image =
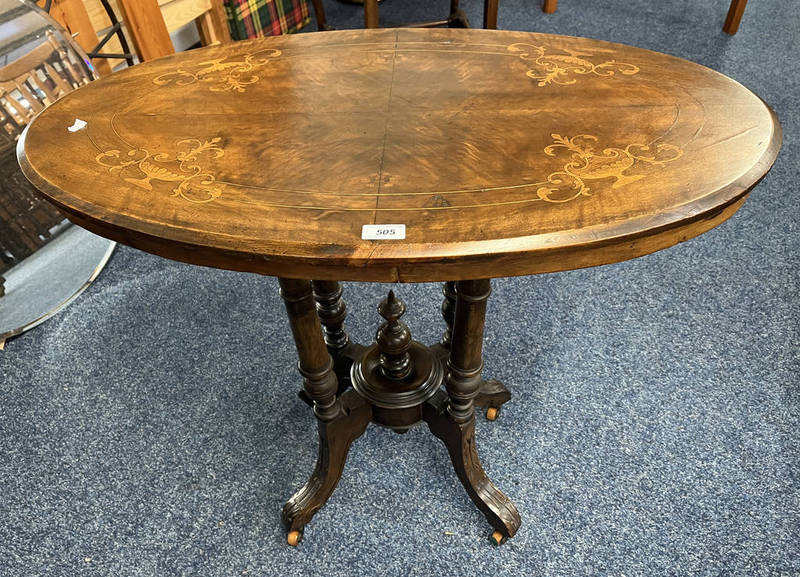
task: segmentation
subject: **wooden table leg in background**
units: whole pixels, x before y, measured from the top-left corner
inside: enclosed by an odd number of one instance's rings
[[[337,399],[337,381],[333,368],[333,362],[325,343],[310,281],[280,278],[279,282],[286,307],[299,359],[299,370],[304,379],[304,391],[313,402],[314,412],[318,422],[319,446],[317,463],[309,481],[283,507],[283,520],[289,530],[288,543],[296,546],[302,537],[303,528],[315,513],[323,506],[334,490],[342,473],[349,448],[353,440],[362,435],[371,419],[370,406],[352,390]]]
[[[498,545],[515,534],[521,523],[520,515],[511,501],[491,483],[483,469],[476,450],[475,431],[474,400],[481,385],[482,350],[486,304],[492,288],[488,280],[460,281],[456,283],[456,303],[450,353],[445,376],[446,394],[441,390],[424,405],[423,417],[434,435],[441,439],[446,445],[456,472],[461,482],[474,503],[484,514],[495,529],[494,540]]]
[[[747,0],[732,0],[723,27],[723,31],[732,35],[736,33],[737,31],[747,3]]]
[[[318,31],[327,31],[332,29],[328,25],[323,5],[321,0],[312,0],[312,2],[317,22],[317,27]]]
[[[499,0],[484,0],[484,20],[483,25],[484,29],[496,29],[497,27]]]
[[[364,0],[364,8],[365,28],[378,28],[379,26],[378,0]]]
[[[195,22],[203,45],[208,46],[215,43],[228,44],[232,42],[226,14],[221,0],[212,0],[210,4],[210,9],[195,19]]]
[[[557,4],[558,0],[544,0],[543,6],[542,10],[546,13],[554,13],[557,9]]]

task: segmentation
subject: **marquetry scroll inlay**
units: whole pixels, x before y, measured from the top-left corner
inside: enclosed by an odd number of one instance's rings
[[[132,149],[126,152],[116,149],[107,150],[96,156],[95,160],[100,165],[108,168],[108,172],[121,178],[125,181],[147,191],[154,191],[153,181],[173,183],[172,195],[194,203],[205,203],[218,198],[222,193],[223,188],[206,166],[209,161],[223,156],[224,152],[219,145],[221,138],[217,137],[203,142],[196,139],[181,140],[175,143],[175,154],[163,153],[152,154],[144,148]]]
[[[613,76],[617,73],[628,76],[636,74],[641,70],[636,65],[611,60],[607,60],[596,64],[588,59],[591,55],[585,53],[563,49],[554,53],[546,47],[522,43],[516,43],[508,46],[508,51],[518,54],[519,58],[525,62],[532,63],[532,67],[526,72],[527,76],[537,81],[540,88],[552,84],[566,85],[575,84],[578,80],[576,76],[592,75],[606,77]]]
[[[281,51],[276,49],[266,49],[254,53],[210,60],[198,64],[191,69],[178,68],[178,70],[160,75],[153,79],[153,83],[160,86],[171,84],[181,86],[200,82],[210,84],[209,90],[215,92],[233,91],[238,92],[245,92],[247,86],[258,82],[260,78],[255,72],[262,68],[281,55]]]
[[[585,181],[613,178],[612,188],[618,188],[645,177],[641,174],[625,174],[638,163],[642,163],[661,166],[682,156],[683,150],[675,145],[666,143],[650,144],[630,144],[624,148],[609,147],[598,150],[594,146],[599,138],[585,133],[571,138],[552,133],[554,143],[544,148],[544,152],[548,157],[570,152],[568,161],[561,170],[550,174],[547,179],[547,184],[537,189],[537,196],[542,200],[550,202],[566,202],[582,196],[590,196],[590,190]]]

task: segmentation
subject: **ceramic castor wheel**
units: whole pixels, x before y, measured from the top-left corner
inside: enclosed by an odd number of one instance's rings
[[[490,421],[495,421],[499,415],[501,409],[493,407],[489,407],[486,412],[486,418]]]
[[[302,534],[299,530],[294,530],[289,532],[287,539],[287,543],[291,546],[297,546],[300,542],[302,538]]]

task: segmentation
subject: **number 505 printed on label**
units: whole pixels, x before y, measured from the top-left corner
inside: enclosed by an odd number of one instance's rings
[[[373,225],[362,225],[362,240],[400,240],[405,239],[406,231],[406,224],[377,224]]]

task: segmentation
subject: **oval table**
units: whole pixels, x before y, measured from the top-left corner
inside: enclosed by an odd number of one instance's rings
[[[299,542],[306,524],[336,488],[351,443],[372,421],[400,432],[423,420],[446,445],[462,484],[494,528],[493,541],[499,544],[516,533],[521,519],[512,502],[487,479],[476,453],[474,433],[475,405],[486,406],[491,419],[510,395],[501,383],[481,378],[484,319],[491,278],[558,271],[622,261],[674,245],[709,230],[731,216],[775,161],[782,134],[773,112],[753,93],[725,76],[685,60],[637,48],[587,39],[517,32],[406,29],[332,32],[264,39],[188,52],[146,63],[102,79],[58,101],[32,122],[17,149],[24,174],[73,221],[96,233],[158,255],[190,263],[278,276],[296,344],[304,387],[301,396],[312,406],[319,425],[319,457],[310,481],[288,501],[283,512],[291,545]],[[406,307],[392,292],[378,307],[384,321],[370,347],[353,343],[345,332],[341,280],[406,282],[443,281],[445,331],[441,342],[428,347],[413,340],[401,317]]]

